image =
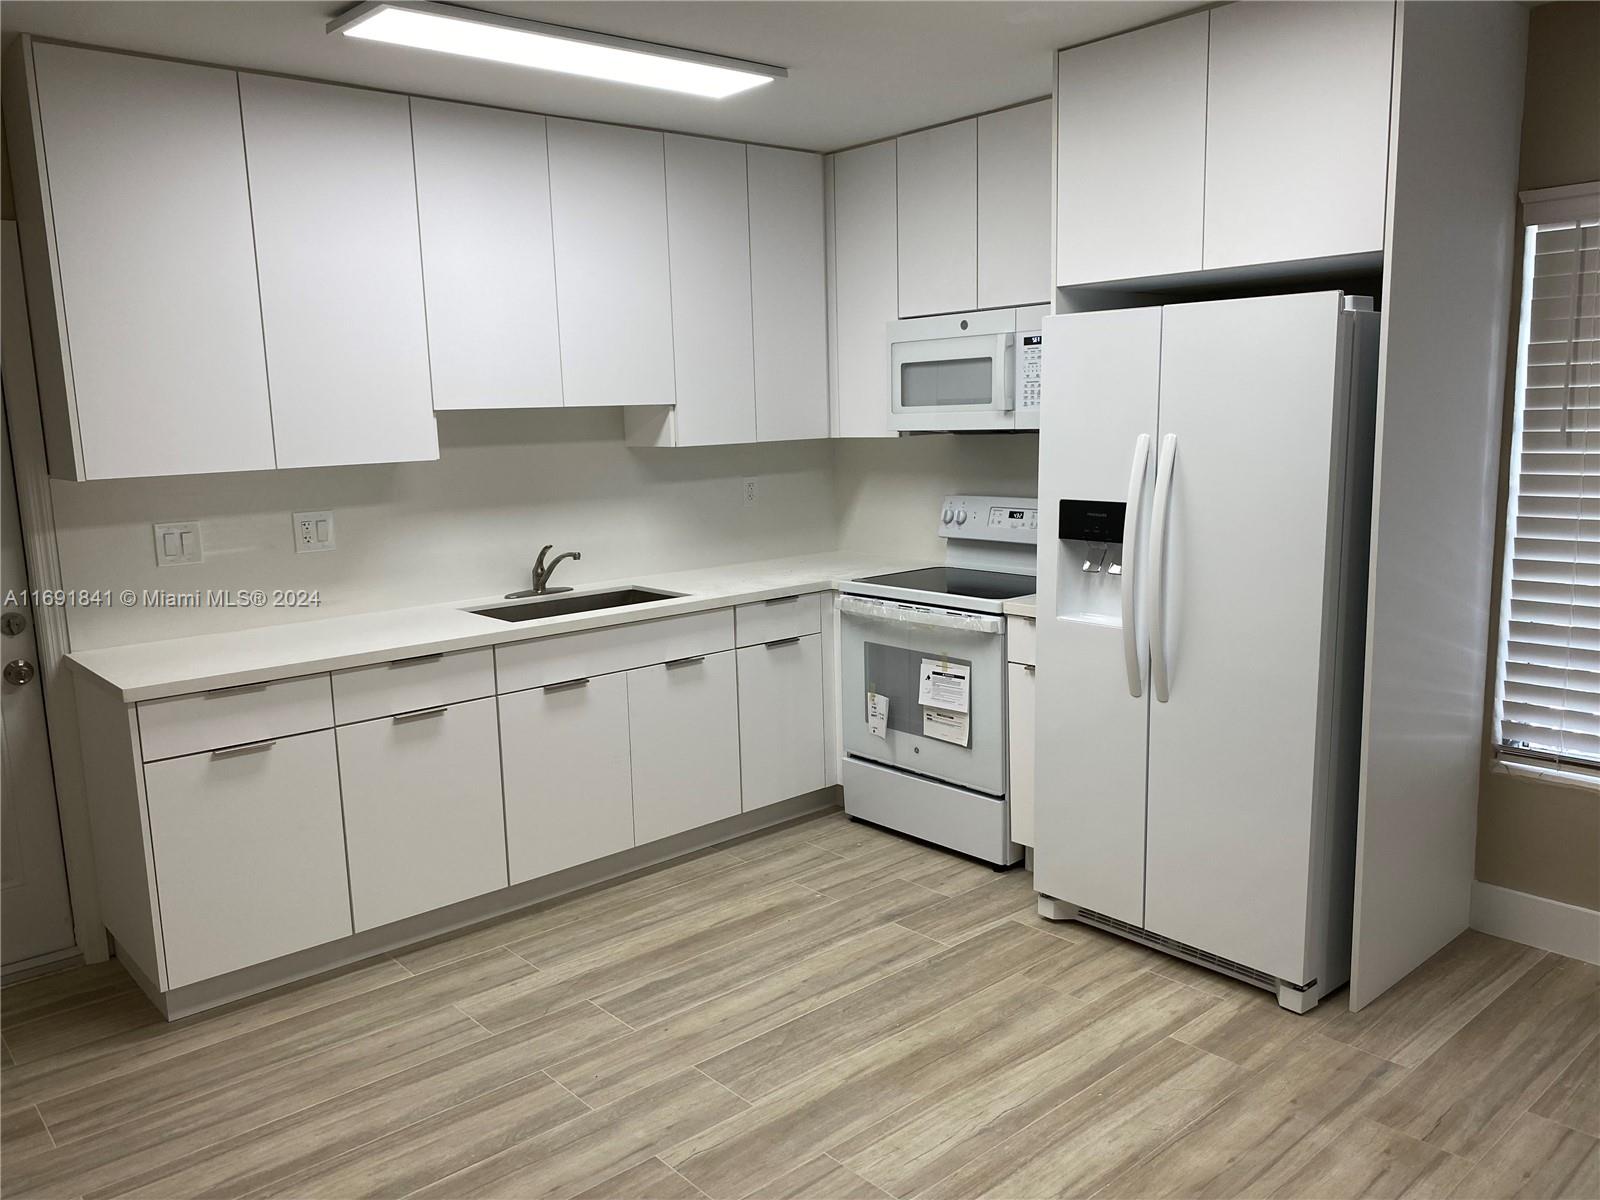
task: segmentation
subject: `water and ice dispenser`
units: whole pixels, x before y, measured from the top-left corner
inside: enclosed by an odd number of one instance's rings
[[[1115,623],[1121,620],[1121,583],[1126,502],[1064,499],[1059,501],[1059,556],[1057,576],[1058,616]]]

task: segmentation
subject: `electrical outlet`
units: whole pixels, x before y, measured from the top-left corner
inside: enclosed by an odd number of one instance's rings
[[[159,523],[153,525],[156,562],[158,566],[199,563],[204,560],[198,521],[189,522]]]
[[[746,505],[755,504],[758,498],[758,483],[756,478],[746,478],[744,482],[744,501]]]
[[[296,554],[333,551],[336,547],[333,515],[331,511],[295,512],[292,517]]]

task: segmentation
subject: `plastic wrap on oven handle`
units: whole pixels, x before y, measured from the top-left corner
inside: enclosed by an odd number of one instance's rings
[[[1004,632],[1004,618],[996,616],[961,613],[853,596],[841,596],[838,603],[841,612],[871,619],[982,634],[996,635]]]

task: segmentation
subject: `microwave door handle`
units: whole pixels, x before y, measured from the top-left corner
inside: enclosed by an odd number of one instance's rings
[[[1154,578],[1146,597],[1147,625],[1149,630],[1152,692],[1157,702],[1166,703],[1169,699],[1169,665],[1167,657],[1166,619],[1168,574],[1168,544],[1170,536],[1170,510],[1177,449],[1176,435],[1169,433],[1163,438],[1158,463],[1151,532]]]
[[[1143,559],[1142,533],[1144,526],[1144,504],[1149,488],[1150,435],[1141,433],[1135,443],[1127,493],[1124,541],[1123,570],[1121,577],[1121,613],[1127,684],[1130,696],[1137,699],[1145,689],[1148,641],[1141,623],[1138,601]]]

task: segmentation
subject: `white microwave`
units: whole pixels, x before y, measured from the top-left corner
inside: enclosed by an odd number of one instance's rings
[[[892,321],[888,326],[891,396],[890,427],[899,432],[998,430],[1037,428],[1041,382],[1042,350],[1041,322],[1049,307],[1041,305],[1018,309],[1001,309]]]

